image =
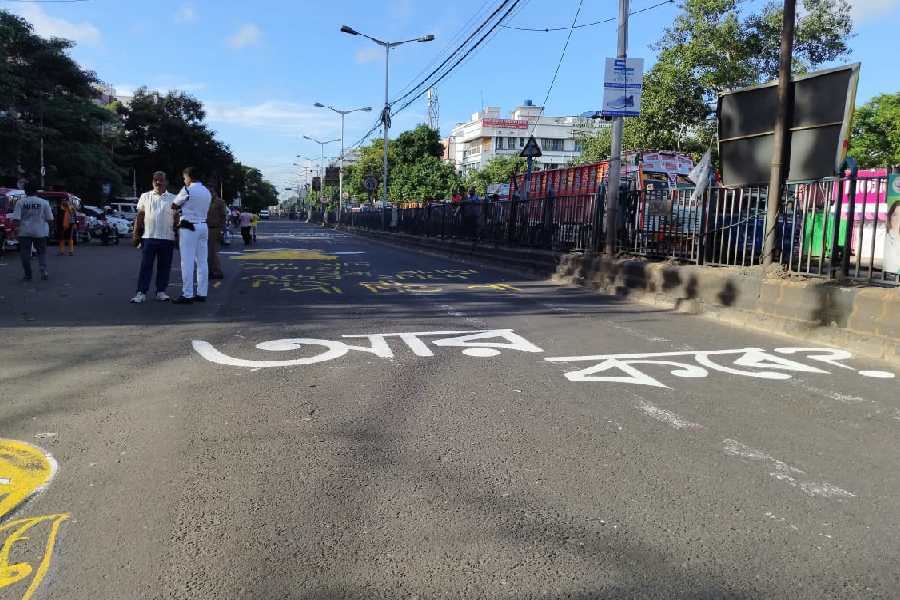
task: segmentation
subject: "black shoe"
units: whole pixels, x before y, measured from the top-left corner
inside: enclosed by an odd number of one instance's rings
[[[202,296],[198,295],[194,297],[194,301],[197,302],[205,303],[207,299],[207,297],[206,296]]]
[[[31,275],[27,275],[23,277],[21,281],[24,282],[28,282],[32,281],[32,277]]]
[[[171,301],[174,304],[192,304],[194,301],[194,299],[190,297],[184,297],[183,295]]]
[[[45,280],[44,281],[48,280],[48,272],[46,271],[42,271],[41,274],[41,280]]]

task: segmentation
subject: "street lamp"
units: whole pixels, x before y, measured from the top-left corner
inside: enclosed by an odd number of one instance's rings
[[[373,109],[370,107],[365,107],[347,110],[341,110],[329,105],[327,106],[317,102],[313,106],[320,108],[327,108],[340,115],[341,119],[341,138],[340,136],[341,145],[339,171],[339,190],[338,213],[338,222],[340,222],[342,211],[342,188],[344,157],[344,123],[346,115],[355,112],[369,112]]]
[[[323,171],[324,167],[324,148],[327,144],[340,141],[340,138],[325,141],[321,141],[312,137],[304,135],[304,139],[311,141],[320,145],[321,151],[321,160],[319,169],[320,183],[319,197],[320,205],[323,205],[324,179],[324,175]],[[323,209],[323,226],[325,223],[324,207]]]
[[[384,106],[381,117],[384,129],[383,152],[383,199],[386,207],[388,200],[388,137],[391,120],[390,117],[390,108],[388,91],[389,73],[389,55],[390,49],[410,42],[430,42],[434,40],[435,36],[431,34],[406,40],[394,42],[386,42],[357,31],[346,25],[342,25],[340,31],[354,36],[361,35],[366,38],[385,48],[385,97]]]

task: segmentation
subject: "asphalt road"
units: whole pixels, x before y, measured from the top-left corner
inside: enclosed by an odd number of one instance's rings
[[[900,476],[900,400],[891,368],[836,352],[813,350],[786,337],[767,336],[460,262],[420,254],[292,221],[262,223],[259,244],[245,252],[237,240],[223,257],[226,276],[203,305],[131,304],[139,256],[131,247],[79,247],[75,258],[50,256],[50,281],[23,284],[13,256],[0,269],[0,419],[4,448],[0,453],[0,534],[11,554],[0,554],[0,587],[0,598],[100,599],[559,598],[900,598]]]

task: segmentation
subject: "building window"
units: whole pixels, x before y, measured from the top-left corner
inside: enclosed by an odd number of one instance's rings
[[[495,138],[495,150],[502,150],[504,146],[503,147],[504,138],[499,136]]]
[[[556,151],[560,152],[564,150],[564,139],[545,138],[541,138],[541,146],[543,150],[550,151]]]

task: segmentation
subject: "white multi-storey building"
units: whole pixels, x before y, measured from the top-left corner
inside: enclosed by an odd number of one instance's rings
[[[535,159],[536,167],[544,169],[561,167],[568,164],[582,153],[577,138],[582,133],[596,133],[600,128],[608,126],[606,122],[588,118],[568,116],[562,117],[543,116],[541,107],[533,105],[529,99],[522,105],[513,110],[510,118],[501,118],[499,107],[490,107],[473,114],[470,122],[457,124],[446,142],[446,156],[462,174],[481,168],[492,158],[499,155],[516,155],[521,151],[530,135],[535,137],[542,151],[542,157]]]

